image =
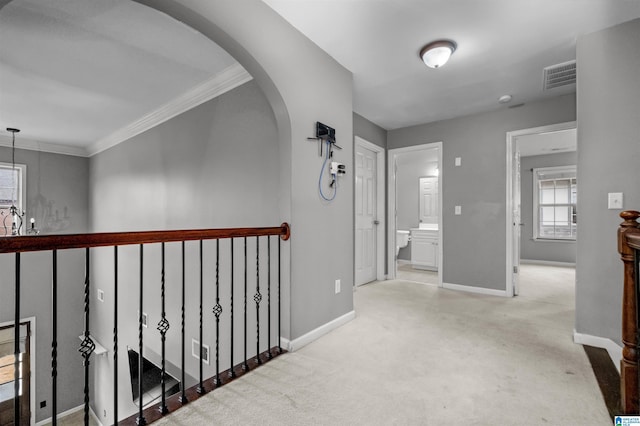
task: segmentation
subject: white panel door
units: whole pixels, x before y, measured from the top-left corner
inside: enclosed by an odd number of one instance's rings
[[[376,153],[361,146],[357,146],[355,158],[356,169],[355,182],[355,273],[356,285],[361,285],[375,280],[377,271],[376,259],[377,251],[377,215],[376,208],[377,202],[376,197],[377,192],[376,187],[377,175]]]
[[[513,268],[512,283],[514,296],[519,295],[519,271],[521,251],[521,174],[521,160],[519,150],[514,151],[513,164],[513,254]]]
[[[419,219],[421,223],[438,224],[438,216],[439,212],[438,203],[438,177],[420,177],[420,195],[419,193],[420,200],[420,215]]]

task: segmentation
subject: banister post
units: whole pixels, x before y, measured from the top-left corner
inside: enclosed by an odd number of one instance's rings
[[[635,258],[634,249],[628,246],[626,235],[640,233],[637,220],[640,216],[640,211],[622,211],[619,216],[625,220],[618,228],[618,248],[624,267],[624,281],[622,305],[622,336],[623,348],[621,364],[621,407],[624,414],[637,414],[639,409],[638,398],[638,353],[637,349],[638,341],[638,313],[636,283]]]

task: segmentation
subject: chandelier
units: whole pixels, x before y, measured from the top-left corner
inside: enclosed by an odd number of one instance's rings
[[[0,212],[0,217],[2,217],[2,225],[4,229],[4,236],[15,236],[22,235],[24,231],[23,228],[25,214],[24,210],[19,209],[15,204],[17,198],[16,193],[17,188],[16,181],[17,171],[16,173],[15,158],[15,134],[21,131],[16,128],[7,128],[6,130],[12,133],[12,190],[11,205],[7,211]],[[25,232],[28,234],[38,234],[39,230],[35,226],[35,221],[32,217],[30,221],[30,228]]]

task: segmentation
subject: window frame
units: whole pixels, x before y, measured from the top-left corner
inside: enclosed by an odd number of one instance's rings
[[[26,212],[26,180],[27,166],[24,164],[20,164],[16,163],[15,168],[18,172],[18,180],[17,201],[16,206],[20,212]],[[0,168],[12,170],[14,166],[12,163],[0,162]],[[0,237],[11,236],[9,235],[4,235],[4,226],[2,222],[2,218],[0,218]],[[22,227],[22,231],[26,232],[28,224],[23,222]],[[4,209],[0,205],[0,210]]]
[[[576,220],[576,231],[571,237],[555,237],[541,236],[539,232],[540,228],[540,220],[539,216],[540,208],[540,182],[552,180],[554,181],[563,179],[576,180],[576,192],[577,190],[577,165],[564,165],[566,166],[542,167],[532,169],[533,175],[533,221],[532,228],[534,241],[551,242],[575,242],[577,237],[577,217]],[[542,206],[567,206],[571,208],[573,212],[577,215],[577,192],[575,203],[563,203],[545,204]],[[560,176],[553,178],[542,178],[543,174],[552,175],[558,175],[565,174],[568,176]],[[571,192],[569,192],[569,202],[571,196]],[[568,190],[571,191],[571,185]]]

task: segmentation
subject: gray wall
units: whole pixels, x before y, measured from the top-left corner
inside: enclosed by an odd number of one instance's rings
[[[255,82],[250,82],[127,141],[91,158],[91,191],[90,195],[92,228],[94,232],[169,229],[189,229],[246,226],[273,226],[281,223],[278,210],[279,167],[280,163],[275,120],[269,104]]]
[[[113,231],[171,229],[186,229],[277,225],[281,223],[278,202],[280,156],[275,118],[269,104],[256,83],[252,81],[91,158],[91,186],[92,224],[95,231]],[[137,350],[137,326],[138,296],[136,284],[138,271],[137,247],[121,249],[118,281],[127,284],[120,289],[119,304],[120,343],[119,376],[120,416],[136,412],[131,397],[131,386],[125,348],[131,346]],[[92,332],[102,344],[110,346],[112,339],[114,293],[111,250],[94,255],[92,290],[105,290],[105,304],[98,303],[91,312],[95,320]],[[180,276],[181,266],[179,246],[168,244],[167,249],[167,314],[171,326],[168,336],[168,362],[180,366]],[[146,340],[145,349],[160,353],[160,339],[155,327],[160,319],[159,298],[160,266],[158,246],[145,248],[145,311],[149,316],[150,327],[145,330]],[[198,364],[191,354],[191,338],[198,340],[199,268],[197,243],[187,243],[187,375],[198,377]],[[96,413],[112,415],[112,356],[97,358],[94,363],[94,380],[100,384],[93,401]],[[221,342],[229,341],[229,243],[224,240],[221,244],[221,297],[223,308]],[[205,301],[215,300],[214,287],[208,283],[215,283],[215,247],[213,243],[205,243]],[[248,286],[250,295],[255,294],[255,239],[251,239],[248,250],[251,267]],[[249,357],[255,353],[255,309],[250,309],[248,321],[254,331],[249,342]],[[235,243],[236,272],[243,270],[242,240]],[[203,341],[213,350],[215,342],[215,329],[206,326]],[[205,324],[216,323],[211,308],[213,303],[206,302]],[[225,370],[229,365],[228,346],[224,346],[221,363]],[[235,342],[242,342],[242,323],[237,318]],[[266,268],[266,239],[261,241],[262,269]],[[209,377],[215,374],[215,363],[205,367],[204,376]],[[236,285],[235,302],[242,300],[242,285]],[[238,345],[233,364],[241,362],[242,354]],[[261,341],[266,342],[266,321],[263,321]],[[277,239],[273,239],[272,258],[276,259]],[[273,321],[272,336],[278,335]]]
[[[387,144],[387,131],[381,127],[354,112],[353,115],[353,134],[362,138],[381,147],[386,148]]]
[[[88,180],[89,161],[87,158],[30,150],[16,149],[15,160],[17,164],[25,164],[27,172],[26,181],[26,218],[34,217],[38,226],[43,234],[49,234],[87,232],[88,228]],[[0,147],[0,162],[11,163],[11,149],[7,147]],[[15,146],[19,146],[19,132]]]
[[[638,78],[640,67],[640,55],[636,54],[640,42],[640,20],[636,20],[579,38],[577,46],[578,86],[578,188],[579,234],[577,247],[576,326],[577,332],[608,338],[620,343],[620,329],[622,286],[622,264],[617,253],[616,230],[621,220],[618,215],[620,210],[607,210],[607,192],[624,192],[624,208],[638,210],[640,206],[640,192],[637,185],[640,180],[640,152],[638,138],[640,127],[638,116],[640,109],[640,82]]]
[[[554,154],[522,157],[521,162],[521,220],[524,225],[521,229],[521,260],[537,260],[570,263],[576,263],[576,242],[558,240],[550,242],[539,240],[533,240],[533,177],[532,168],[538,168],[571,165],[577,165],[577,152],[572,152]]]
[[[283,263],[290,266],[290,274],[284,273],[286,292],[290,294],[290,312],[283,313],[290,319],[284,323],[284,335],[294,339],[353,310],[353,293],[348,290],[334,294],[334,279],[341,279],[343,290],[353,287],[354,238],[343,239],[345,235],[353,235],[353,182],[349,177],[353,169],[352,74],[295,29],[263,2],[211,2],[207,0],[139,0],[186,23],[215,41],[243,65],[254,78],[271,104],[277,121],[281,159],[279,202],[281,219],[292,224],[292,239],[284,246]],[[343,180],[336,200],[327,204],[321,200],[317,190],[317,182],[322,162],[317,153],[317,144],[305,140],[313,135],[316,120],[336,128],[337,141],[343,148],[334,158],[346,165],[347,179]]]
[[[443,185],[443,281],[448,283],[502,290],[506,289],[505,277],[506,259],[506,132],[576,120],[575,96],[567,95],[544,101],[532,102],[518,108],[505,108],[490,112],[395,130],[388,131],[388,149],[443,141],[443,164],[440,173]],[[455,205],[462,205],[462,216],[453,215]],[[454,167],[454,157],[462,157],[462,167]]]
[[[88,190],[89,160],[85,158],[17,149],[16,154],[16,163],[27,164],[27,191],[26,218],[35,217],[44,234],[87,232],[88,214]],[[58,356],[68,361],[58,365],[58,407],[61,412],[82,404],[82,360],[77,351],[80,342],[78,338],[82,331],[84,267],[82,253],[72,251],[59,254],[59,297]],[[51,416],[50,368],[51,364],[51,255],[24,253],[21,258],[21,318],[36,317],[36,371],[35,380],[36,422]],[[0,255],[0,265],[4,278],[0,283],[0,323],[14,321],[14,291],[13,286],[14,264],[12,255]],[[11,162],[11,148],[0,147],[0,162]],[[47,400],[47,407],[39,409],[39,402]]]

